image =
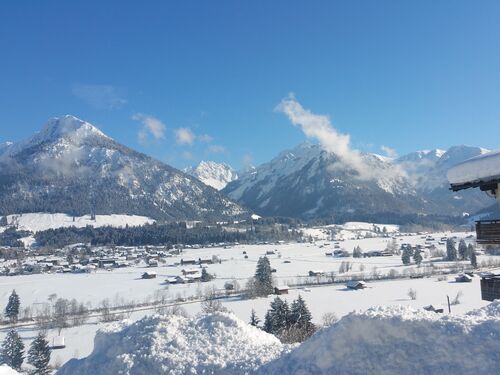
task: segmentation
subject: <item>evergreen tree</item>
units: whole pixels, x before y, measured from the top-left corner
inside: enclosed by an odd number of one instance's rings
[[[273,292],[272,279],[272,271],[269,260],[266,256],[259,258],[256,269],[255,276],[255,287],[256,291],[255,291],[258,296],[267,296]]]
[[[270,310],[268,310],[265,315],[263,326],[263,328],[262,328],[265,332],[273,334],[274,332],[274,330],[272,318]]]
[[[458,250],[458,254],[460,259],[462,260],[466,260],[468,257],[468,249],[466,244],[464,240],[462,238],[459,243]]]
[[[446,245],[447,257],[446,257],[448,261],[453,261],[457,260],[457,250],[455,246],[455,243],[453,239],[449,238],[447,241]]]
[[[40,332],[31,344],[30,348],[28,352],[28,363],[32,365],[35,369],[30,373],[33,375],[48,375],[52,372],[49,367],[49,363],[51,354],[51,350],[47,341],[44,334]]]
[[[276,297],[270,304],[271,308],[270,309],[271,320],[273,329],[272,334],[278,335],[288,328],[290,324],[290,311],[287,302],[278,297]]]
[[[469,244],[468,247],[468,253],[471,264],[475,269],[478,267],[477,262],[477,257],[475,251],[475,250],[472,244]]]
[[[310,312],[303,298],[299,295],[297,299],[293,301],[290,310],[290,324],[295,325],[302,328],[310,328],[312,325],[312,317]]]
[[[416,264],[419,265],[421,264],[423,257],[422,259],[421,251],[417,249],[417,251],[416,249],[413,255],[413,258]]]
[[[362,257],[362,250],[359,245],[357,246],[353,249],[353,256],[354,258],[358,258]]]
[[[404,248],[403,252],[402,253],[402,261],[404,265],[408,265],[411,263],[411,259],[413,251],[412,252],[411,248]]]
[[[214,278],[213,275],[209,274],[206,269],[207,268],[202,268],[201,277],[201,281],[204,282],[210,281]]]
[[[24,345],[21,338],[15,330],[10,330],[2,344],[1,351],[1,361],[9,366],[14,369],[19,371],[24,360]]]
[[[249,324],[255,327],[258,327],[260,320],[256,314],[255,310],[253,308],[251,311],[251,315]]]
[[[17,322],[20,306],[20,299],[15,290],[13,290],[9,298],[9,300],[5,310],[5,315],[10,319],[11,323],[13,323]]]

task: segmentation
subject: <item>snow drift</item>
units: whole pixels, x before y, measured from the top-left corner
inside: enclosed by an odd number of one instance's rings
[[[0,365],[0,375],[20,375],[20,373],[15,370],[4,364],[2,365]]]
[[[264,375],[279,374],[390,374],[497,374],[500,362],[500,301],[496,301],[486,307],[469,313],[463,316],[452,316],[417,310],[406,307],[376,307],[363,312],[355,312],[348,315],[332,326],[320,332],[291,352],[259,369],[258,374]]]
[[[102,375],[129,374],[221,374],[241,374],[252,372],[263,364],[277,358],[288,347],[281,344],[277,338],[245,323],[230,313],[219,313],[193,318],[179,316],[156,316],[144,318],[132,324],[126,322],[114,324],[98,332],[95,338],[94,349],[90,356],[79,360],[73,359],[59,370],[58,375],[85,375],[95,373]]]

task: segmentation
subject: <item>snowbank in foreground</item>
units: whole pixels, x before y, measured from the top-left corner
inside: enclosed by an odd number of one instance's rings
[[[247,324],[229,313],[218,313],[195,318],[187,318],[179,316],[147,317],[132,324],[118,323],[98,332],[95,339],[94,350],[89,357],[79,360],[73,359],[59,370],[58,375],[84,375],[96,373],[96,369],[100,375],[131,374],[213,374],[243,374],[254,370],[263,364],[277,358],[287,347],[281,344],[275,337]]]
[[[90,215],[76,217],[74,222],[72,216],[62,213],[23,213],[25,214],[7,215],[7,221],[9,225],[18,225],[20,229],[29,230],[35,232],[63,227],[84,227],[88,225],[95,227],[110,226],[117,227],[134,226],[138,226],[154,222],[154,220],[143,216],[119,214],[105,215],[96,215],[95,220],[91,220]]]
[[[0,375],[19,375],[21,374],[8,366],[4,364],[5,365],[0,365]]]
[[[362,312],[351,313],[329,328],[319,332],[299,347],[275,361],[263,366],[257,373],[262,375],[281,374],[474,374],[497,374],[500,362],[500,300],[483,308],[462,316],[450,316],[415,310],[405,307],[378,307]]]

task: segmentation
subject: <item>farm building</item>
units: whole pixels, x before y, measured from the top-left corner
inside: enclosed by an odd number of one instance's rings
[[[355,290],[362,289],[366,288],[366,283],[363,281],[362,281],[351,280],[347,282],[346,285],[347,288]]]
[[[462,274],[455,277],[455,281],[458,282],[472,282],[472,277],[470,275],[464,274]]]
[[[274,288],[274,294],[279,295],[281,295],[288,294],[289,288],[288,286],[279,286]]]
[[[141,277],[143,278],[141,279],[151,279],[156,278],[157,274],[154,272],[144,272]]]

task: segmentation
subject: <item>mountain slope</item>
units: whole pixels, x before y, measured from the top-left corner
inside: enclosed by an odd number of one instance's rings
[[[237,179],[238,177],[237,173],[228,165],[224,163],[218,163],[211,161],[202,161],[195,167],[189,167],[182,170],[186,173],[191,175],[195,177],[205,184],[214,188],[217,190],[222,190],[228,183]]]
[[[50,120],[44,128],[28,140],[4,146],[0,151],[0,215],[25,212],[61,212],[73,215],[96,214],[132,214],[167,220],[221,219],[247,214],[242,208],[216,191],[187,174],[118,143],[90,124],[70,115]]]
[[[460,216],[465,212],[476,211],[488,204],[488,200],[480,194],[471,194],[465,191],[462,195],[452,194],[447,189],[445,172],[450,164],[475,153],[482,152],[480,148],[468,148],[464,146],[452,148],[446,152],[439,150],[419,152],[394,160],[371,154],[362,154],[363,161],[371,172],[371,178],[361,178],[353,169],[335,167],[337,159],[335,154],[327,153],[318,145],[305,143],[292,150],[283,152],[271,161],[240,175],[239,179],[228,184],[223,191],[231,198],[263,215],[291,216],[305,218],[328,218],[336,221],[351,220],[366,220],[376,218],[383,220],[400,221],[402,216],[429,215]]]

